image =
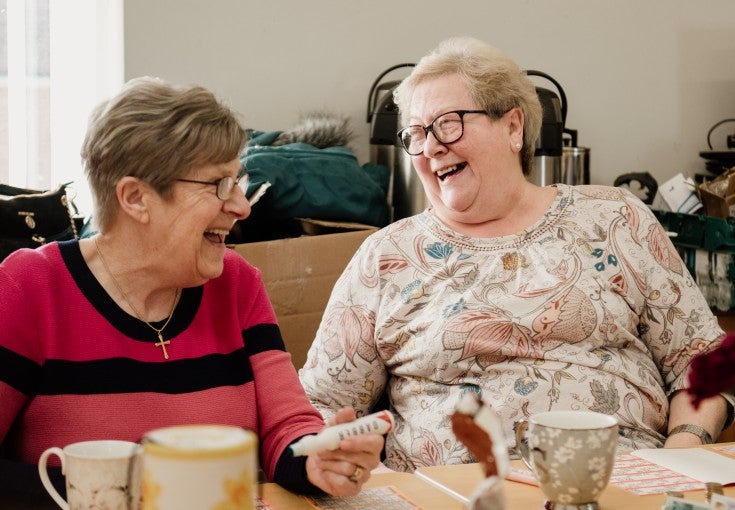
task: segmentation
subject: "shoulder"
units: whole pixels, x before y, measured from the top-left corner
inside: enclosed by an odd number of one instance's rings
[[[573,196],[610,201],[621,201],[628,197],[636,198],[629,190],[624,188],[604,185],[577,185],[575,186],[567,186]]]
[[[431,214],[425,211],[414,216],[400,219],[370,234],[363,242],[361,248],[368,247],[371,249],[380,249],[388,245],[393,246],[395,239],[407,239],[417,234],[426,228],[421,220],[422,216]]]
[[[25,248],[14,251],[0,263],[0,273],[3,278],[16,278],[24,280],[29,280],[36,279],[45,280],[49,275],[59,271],[59,267],[64,265],[58,243],[54,242],[34,249]]]
[[[255,281],[262,281],[262,277],[261,270],[250,263],[244,257],[234,250],[228,248],[225,252],[223,263],[223,272],[220,278],[230,281],[235,281],[251,283]]]
[[[653,214],[648,206],[638,197],[626,188],[601,185],[579,185],[575,186],[569,186],[572,205],[577,207],[594,208],[617,209],[624,207]]]

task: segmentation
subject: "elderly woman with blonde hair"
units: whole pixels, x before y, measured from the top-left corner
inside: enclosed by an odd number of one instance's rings
[[[641,201],[624,189],[602,186],[537,185],[529,180],[541,121],[541,109],[535,87],[518,65],[498,50],[471,37],[449,38],[421,60],[394,92],[404,126],[398,134],[431,204],[425,211],[385,227],[368,237],[336,284],[300,377],[312,402],[327,417],[344,405],[366,413],[385,396],[396,417],[396,428],[386,439],[386,465],[392,469],[409,470],[428,465],[465,463],[475,460],[451,432],[450,416],[464,392],[475,391],[500,414],[509,448],[514,447],[513,423],[540,411],[571,409],[597,411],[615,416],[620,424],[620,448],[691,446],[711,441],[721,431],[731,404],[722,395],[704,402],[696,411],[684,391],[689,363],[695,355],[718,346],[724,333],[657,219]]]

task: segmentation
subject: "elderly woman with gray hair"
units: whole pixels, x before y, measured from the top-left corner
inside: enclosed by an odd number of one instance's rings
[[[205,423],[233,425],[253,430],[259,438],[260,464],[267,478],[297,492],[356,495],[378,462],[384,439],[377,433],[344,440],[335,451],[320,451],[306,457],[293,457],[288,445],[325,427],[323,419],[307,400],[285,346],[259,271],[225,246],[224,240],[234,223],[252,212],[245,195],[247,178],[239,158],[247,137],[232,111],[209,91],[199,86],[174,86],[157,79],[141,78],[129,81],[119,94],[98,106],[91,118],[82,153],[95,204],[99,233],[91,238],[48,244],[37,249],[15,251],[0,266],[0,499],[7,503],[7,492],[23,471],[40,488],[35,465],[45,448],[86,440],[107,439],[139,440],[146,431],[170,425]],[[354,410],[343,409],[332,422],[354,421]]]
[[[718,395],[694,409],[685,391],[688,366],[693,356],[716,347],[725,335],[656,218],[640,200],[624,189],[596,185],[572,186],[562,184],[540,187],[529,181],[542,113],[534,85],[511,59],[487,44],[472,38],[451,38],[423,57],[394,93],[404,127],[398,134],[431,204],[425,211],[394,223],[369,236],[338,280],[300,377],[312,402],[327,417],[343,406],[352,406],[364,415],[385,395],[396,418],[396,427],[386,441],[386,466],[401,471],[429,465],[463,463],[475,460],[451,432],[450,417],[464,392],[475,391],[501,415],[509,448],[514,445],[513,423],[536,412],[567,409],[588,410],[615,415],[620,425],[620,448],[691,446],[711,441],[722,430],[731,404]]]

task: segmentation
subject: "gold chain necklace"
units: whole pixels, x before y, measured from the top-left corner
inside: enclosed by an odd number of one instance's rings
[[[118,283],[106,262],[99,247],[97,237],[94,237],[94,243],[96,250],[105,269],[110,276],[113,283],[126,302],[135,314],[137,318],[143,322],[157,334],[158,342],[154,342],[154,346],[162,348],[164,359],[170,359],[165,346],[170,344],[170,340],[164,340],[162,336],[162,332],[168,325],[173,315],[174,310],[180,294],[181,289],[176,289],[175,295],[169,315],[166,321],[160,329],[155,327],[150,323],[143,319],[141,315]]]

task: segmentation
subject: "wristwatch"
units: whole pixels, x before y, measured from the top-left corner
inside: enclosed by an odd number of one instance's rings
[[[670,436],[681,432],[685,432],[690,433],[697,436],[701,440],[702,444],[713,444],[714,440],[709,432],[701,426],[693,424],[680,424],[669,431],[668,436]]]

